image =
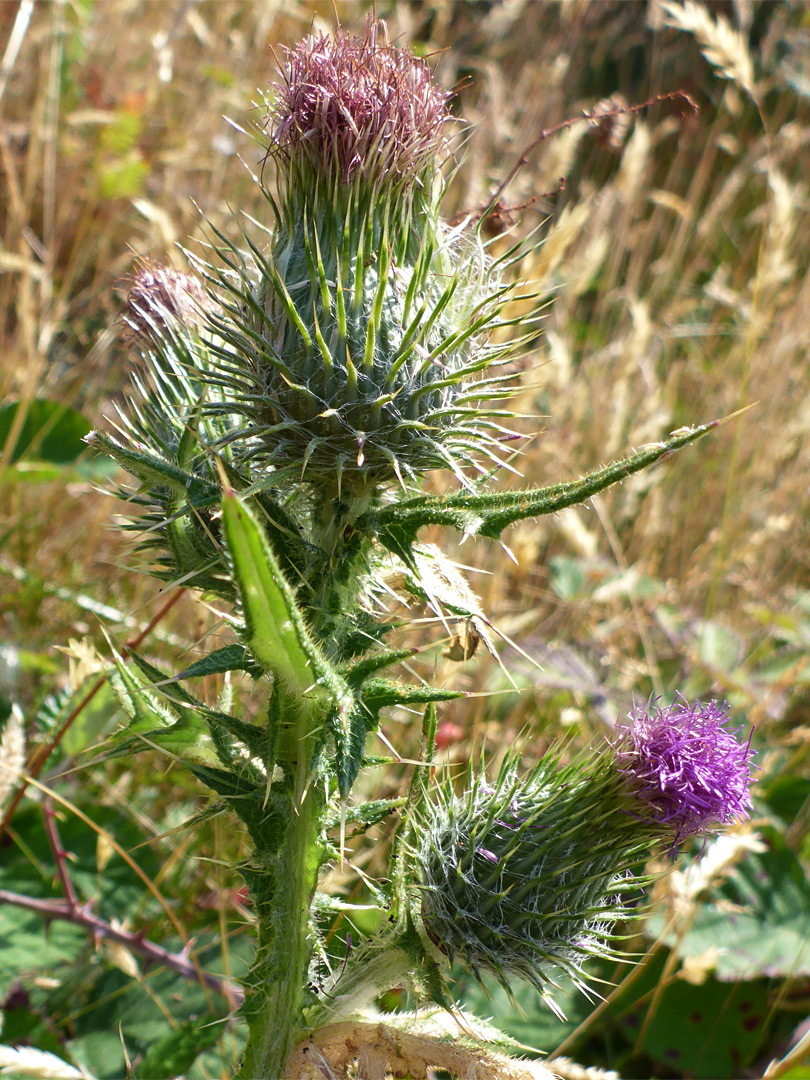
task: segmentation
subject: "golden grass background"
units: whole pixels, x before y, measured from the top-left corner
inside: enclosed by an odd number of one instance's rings
[[[444,714],[457,758],[484,732],[497,747],[528,727],[531,736],[609,718],[631,700],[660,692],[727,697],[740,718],[756,724],[767,764],[806,771],[809,725],[810,447],[810,225],[806,162],[810,140],[810,74],[804,62],[810,20],[803,4],[618,2],[603,0],[378,3],[389,34],[434,59],[439,80],[457,91],[455,108],[473,127],[447,202],[447,215],[479,212],[528,146],[533,148],[502,199],[520,210],[499,219],[518,232],[540,225],[545,240],[522,270],[547,303],[543,330],[527,364],[518,409],[538,416],[518,466],[529,483],[569,479],[675,429],[749,409],[682,454],[574,511],[514,528],[506,538],[518,566],[496,548],[465,546],[462,558],[490,572],[473,582],[494,622],[544,666],[541,672],[506,647],[502,657],[527,693],[490,699]],[[314,28],[363,30],[371,5],[231,0],[64,0],[0,4],[0,399],[58,399],[98,423],[124,398],[132,363],[118,322],[128,274],[138,256],[185,265],[181,249],[201,236],[200,211],[233,236],[239,212],[265,214],[250,172],[259,169],[259,152],[222,117],[244,124],[257,116],[252,104],[274,78],[276,52]],[[8,669],[4,692],[31,708],[49,690],[84,674],[76,646],[71,668],[55,649],[85,638],[107,656],[97,605],[118,609],[106,628],[121,639],[146,624],[163,599],[111,522],[119,507],[79,476],[33,481],[24,469],[11,467],[5,447],[0,525],[0,628]],[[148,642],[153,655],[183,655],[217,623],[217,616],[189,595]],[[498,667],[480,655],[463,670],[444,660],[438,676],[481,690],[506,689]],[[101,796],[127,802],[153,781],[142,766],[94,775]],[[607,134],[582,115],[607,99],[632,106],[676,90],[691,95],[698,112],[677,96],[618,117]],[[196,797],[174,770],[149,810],[157,823],[177,796]],[[224,889],[222,873],[202,867],[196,888]],[[412,753],[408,735],[398,721],[388,737]],[[172,861],[196,846],[173,838]],[[574,121],[538,142],[541,131]]]

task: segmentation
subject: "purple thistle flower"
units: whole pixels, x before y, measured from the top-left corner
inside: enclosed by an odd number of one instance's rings
[[[663,709],[656,700],[628,715],[629,724],[620,728],[613,743],[619,772],[638,803],[643,806],[642,815],[675,829],[675,842],[702,833],[709,827],[748,818],[751,806],[749,789],[752,753],[750,738],[740,742],[737,731],[728,729],[729,711],[726,702],[692,703],[680,699]]]
[[[408,51],[377,42],[385,26],[370,19],[364,39],[338,30],[333,36],[313,35],[287,51],[283,79],[275,88],[276,96],[270,110],[273,154],[292,160],[307,155],[322,173],[335,171],[344,183],[359,173],[371,181],[389,177],[394,181],[406,174],[413,174],[447,148],[444,128],[450,117],[447,107],[448,94],[435,85],[429,65]]]

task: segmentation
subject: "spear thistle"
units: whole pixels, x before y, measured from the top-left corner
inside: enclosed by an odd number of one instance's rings
[[[526,299],[512,272],[527,250],[520,241],[496,257],[478,225],[449,226],[440,215],[452,161],[448,102],[426,62],[386,42],[382,24],[370,22],[365,37],[314,35],[288,51],[281,78],[269,98],[261,194],[268,215],[238,245],[216,230],[212,261],[195,260],[192,276],[149,264],[137,273],[126,320],[142,360],[115,437],[96,431],[89,440],[136,479],[134,490],[124,490],[133,529],[161,581],[186,584],[231,605],[234,639],[172,676],[135,653],[116,658],[115,688],[129,721],[110,752],[163,748],[218,796],[210,811],[237,814],[253,846],[242,867],[256,915],[257,946],[242,1010],[250,1031],[239,1077],[287,1077],[305,1050],[336,1013],[351,1023],[373,993],[413,977],[428,1000],[450,1005],[442,969],[451,953],[502,978],[527,977],[546,993],[546,960],[578,975],[581,959],[606,947],[609,926],[626,907],[626,871],[663,829],[693,831],[704,773],[666,766],[666,799],[689,790],[689,816],[656,796],[652,822],[638,811],[666,740],[660,723],[645,738],[619,740],[612,755],[564,768],[549,760],[520,782],[512,763],[491,786],[479,775],[460,801],[445,787],[431,797],[414,781],[415,798],[355,804],[350,796],[384,709],[425,707],[425,752],[433,752],[436,703],[464,696],[461,691],[393,678],[390,671],[413,651],[391,640],[395,627],[380,599],[395,577],[402,592],[444,617],[482,619],[480,606],[459,568],[419,542],[426,524],[497,539],[510,524],[574,505],[697,439],[714,425],[686,429],[570,483],[530,490],[490,490],[490,475],[511,458],[515,438],[505,406],[520,374],[510,362],[536,338],[535,314],[511,316],[510,303]],[[347,827],[359,834],[398,811],[406,820],[379,903],[389,908],[391,931],[373,944],[374,963],[350,962],[337,987],[315,915],[330,902],[319,893],[319,870],[342,853]],[[246,720],[227,693],[213,707],[191,693],[195,677],[232,672],[251,679],[258,712]],[[422,475],[435,467],[451,471],[458,488],[444,496],[423,493]],[[421,1033],[420,1061],[435,1043],[437,1065],[447,1061],[447,1041]],[[466,1066],[483,1059],[462,1041],[453,1051]],[[725,805],[713,800],[712,813],[722,821]],[[682,745],[695,748],[696,722]],[[421,851],[421,871],[407,855]]]

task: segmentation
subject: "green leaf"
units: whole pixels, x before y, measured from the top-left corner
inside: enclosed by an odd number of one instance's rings
[[[343,669],[343,673],[350,685],[354,687],[360,687],[367,678],[377,672],[411,657],[419,650],[414,647],[402,649],[388,650],[379,652],[355,662]]]
[[[411,565],[410,549],[420,528],[431,524],[452,526],[466,534],[497,538],[507,526],[520,520],[553,513],[584,501],[608,487],[651,465],[705,434],[717,425],[715,421],[698,427],[683,429],[662,442],[651,445],[627,458],[616,461],[577,481],[537,489],[486,493],[477,495],[468,491],[441,496],[422,496],[373,510],[359,518],[356,526],[377,534],[380,542]]]
[[[222,1025],[218,1023],[219,1017],[213,1016],[204,1016],[181,1025],[168,1033],[151,1045],[135,1070],[136,1080],[171,1080],[185,1072],[201,1053],[216,1045],[222,1033]]]
[[[311,688],[317,679],[311,661],[315,648],[291,590],[259,525],[244,503],[233,494],[226,494],[223,499],[223,529],[246,624],[246,638],[252,654],[264,668],[278,676],[289,690],[301,696]]]
[[[445,689],[428,685],[405,684],[394,681],[376,678],[367,680],[363,688],[362,699],[366,709],[376,714],[382,708],[387,706],[421,704],[458,699],[466,696],[465,691]]]
[[[121,705],[129,718],[129,724],[113,741],[113,748],[107,756],[115,757],[141,749],[156,748],[178,757],[193,766],[219,766],[223,761],[203,712],[194,699],[172,681],[135,654],[130,654],[134,662],[149,681],[137,676],[116,653],[116,670],[109,679]]]
[[[465,696],[463,691],[446,690],[425,685],[409,685],[377,678],[365,681],[359,700],[354,702],[346,718],[335,709],[330,712],[326,722],[335,740],[337,777],[341,797],[346,797],[364,761],[365,738],[378,727],[381,708],[392,706],[400,706],[450,700]]]
[[[180,714],[175,707],[158,697],[157,693],[149,691],[147,684],[137,678],[120,656],[116,653],[115,658],[116,671],[110,675],[110,682],[121,706],[129,719],[128,731],[135,734],[151,730],[158,727],[169,727],[180,718]]]
[[[342,822],[347,825],[352,824],[358,826],[358,831],[362,831],[385,820],[394,812],[402,808],[407,801],[403,796],[360,803],[347,807]],[[337,808],[333,808],[327,811],[324,823],[324,827],[328,829],[335,828],[341,824],[341,815]]]
[[[572,556],[562,555],[556,555],[549,562],[549,580],[552,588],[556,595],[565,600],[573,600],[581,594],[585,581],[585,572],[583,560]]]
[[[119,1032],[98,1030],[70,1040],[71,1055],[90,1075],[98,1080],[116,1080],[127,1076],[122,1041]]]
[[[0,447],[5,447],[21,409],[25,413],[9,460],[14,463],[24,459],[62,465],[72,464],[85,452],[84,437],[90,432],[90,425],[79,412],[55,401],[43,400],[34,400],[27,403],[15,402],[0,408]]]
[[[253,756],[263,759],[267,746],[266,731],[261,727],[238,719],[218,710],[209,708],[192,695],[178,682],[179,678],[186,676],[189,669],[180,676],[172,677],[164,673],[135,652],[130,651],[129,655],[148,681],[147,686],[159,687],[160,694],[166,698],[169,706],[178,720],[188,719],[189,715],[206,719],[212,734],[216,735],[216,729],[224,730],[243,744]],[[244,650],[242,646],[232,646],[236,649]]]
[[[343,716],[347,714],[353,700],[346,684],[321,654],[312,637],[292,591],[260,526],[245,504],[230,491],[223,498],[223,532],[230,557],[246,626],[245,637],[252,654],[263,667],[277,676],[289,691],[304,700],[327,695]]]
[[[697,986],[679,979],[667,986],[658,1000],[644,1030],[644,1037],[637,1051],[647,1055],[664,1068],[666,1074],[706,1079],[739,1076],[753,1060],[766,1034],[771,1011],[767,980],[743,981],[730,984],[711,979]],[[634,1043],[647,1012],[646,1003],[625,1015],[622,1024],[629,1041]]]
[[[260,675],[262,670],[253,660],[245,646],[235,643],[216,650],[179,673],[177,679],[187,679],[240,670],[249,673],[256,678]]]
[[[763,827],[760,831],[768,847],[764,852],[748,853],[723,884],[712,890],[706,903],[699,907],[690,929],[680,942],[679,951],[683,957],[701,956],[712,950],[717,951],[716,974],[719,980],[750,979],[760,976],[793,978],[810,974],[810,883],[801,864],[775,827]],[[648,923],[649,932],[654,935],[662,928],[661,916],[657,916]]]
[[[61,973],[62,965],[75,965],[93,937],[84,929],[59,919],[47,924],[40,914],[7,904],[0,904],[0,1000],[22,974]],[[60,811],[59,832],[63,847],[71,855],[68,863],[71,880],[81,903],[93,898],[95,912],[105,919],[122,918],[122,913],[138,910],[144,899],[144,884],[131,867],[116,854],[112,854],[101,875],[98,864],[97,833],[68,810]],[[0,858],[0,888],[39,899],[54,899],[61,896],[53,865],[53,857],[42,823],[42,808],[30,803],[21,805],[14,817],[15,844],[7,843]],[[160,871],[160,860],[146,842],[150,838],[134,822],[119,810],[84,800],[77,805],[99,827],[114,837],[124,850],[137,851],[136,862],[151,879]]]
[[[101,432],[95,431],[85,439],[86,444],[101,453],[109,455],[124,469],[148,486],[169,488],[190,498],[196,497],[196,504],[201,505],[200,500],[208,493],[211,504],[217,501],[216,489],[181,468],[175,463],[152,454],[132,450],[121,445]]]
[[[52,973],[62,965],[74,963],[86,947],[87,934],[78,927],[65,923],[53,923],[47,931],[42,918],[37,914],[3,903],[0,907],[0,998],[4,999],[21,974],[44,970]],[[25,890],[5,884],[11,875],[3,871],[0,875],[0,887],[21,892]]]

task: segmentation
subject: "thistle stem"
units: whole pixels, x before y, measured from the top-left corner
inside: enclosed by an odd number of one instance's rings
[[[296,1042],[305,1034],[301,1026],[312,945],[310,934],[310,911],[320,860],[320,839],[323,796],[319,785],[308,783],[308,763],[313,717],[307,710],[295,710],[299,714],[292,730],[298,746],[296,761],[290,764],[294,781],[289,792],[288,816],[281,844],[273,855],[255,834],[256,848],[249,880],[258,918],[258,945],[256,959],[251,970],[244,1011],[249,1029],[247,1045],[237,1080],[279,1080],[287,1075],[287,1061]]]

